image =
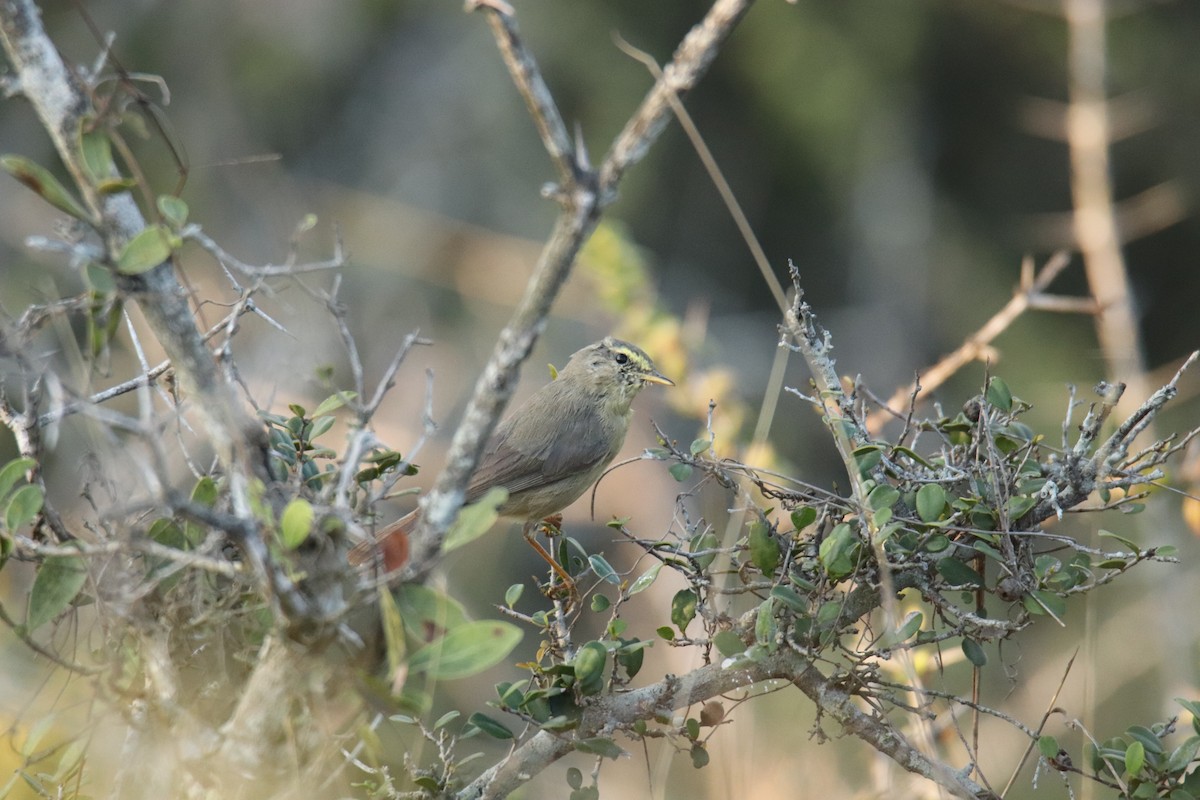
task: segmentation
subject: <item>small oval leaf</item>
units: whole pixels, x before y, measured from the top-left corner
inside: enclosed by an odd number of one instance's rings
[[[934,522],[939,520],[946,506],[946,495],[944,489],[939,484],[926,484],[919,489],[916,496],[916,508],[918,515],[923,522]]]
[[[1055,737],[1047,735],[1039,737],[1037,744],[1041,755],[1048,760],[1055,759],[1059,751],[1059,746]]]
[[[24,479],[25,475],[36,467],[37,463],[34,459],[21,457],[8,462],[0,471],[0,502],[5,499],[14,485],[20,480]]]
[[[1005,382],[1001,379],[997,377],[993,377],[989,382],[986,392],[986,398],[989,404],[1005,412],[1011,411],[1013,399],[1011,391]]]
[[[601,556],[597,554],[588,556],[588,561],[596,575],[604,581],[614,585],[620,585],[620,578],[612,566]]]
[[[129,275],[142,273],[154,268],[168,259],[171,253],[171,238],[166,228],[161,225],[152,225],[146,227],[125,245],[117,259],[117,272]]]
[[[1125,756],[1125,761],[1126,773],[1131,777],[1136,777],[1145,763],[1145,748],[1141,741],[1134,741],[1127,746]]]
[[[584,695],[594,695],[599,693],[604,689],[607,651],[603,643],[596,641],[591,641],[581,647],[574,658],[573,663],[575,676],[580,693]]]
[[[423,672],[433,679],[449,680],[461,678],[476,674],[500,662],[516,647],[523,635],[522,630],[513,624],[501,621],[477,621],[463,624],[450,631],[442,638],[434,641],[414,653],[409,663],[409,669],[414,672]]]
[[[936,565],[937,570],[949,584],[957,586],[971,586],[975,587],[983,585],[983,580],[978,572],[963,562],[953,557],[946,557],[939,560]]]
[[[90,215],[83,207],[48,170],[36,163],[19,155],[7,154],[0,157],[0,167],[11,174],[18,181],[35,192],[54,207],[75,218],[86,221],[90,219]]]
[[[157,199],[156,203],[159,211],[170,226],[176,229],[182,228],[187,221],[189,210],[187,203],[181,199],[172,195],[160,195]]]
[[[974,640],[969,638],[964,638],[961,646],[964,654],[971,663],[977,667],[983,667],[987,661],[987,657],[985,652],[980,644]],[[1057,746],[1054,752],[1057,753]]]
[[[628,589],[627,595],[632,596],[641,592],[648,588],[653,584],[662,568],[661,562],[639,576]]]
[[[696,615],[698,598],[696,594],[688,588],[676,593],[671,604],[671,621],[682,633],[686,632],[687,626]]]
[[[885,484],[880,484],[871,491],[867,498],[867,503],[871,510],[875,511],[879,511],[883,509],[890,509],[900,499],[900,493],[895,487]]]
[[[513,732],[507,727],[500,722],[490,717],[479,712],[475,712],[468,719],[468,724],[473,725],[490,736],[497,739],[505,740],[514,738]]]
[[[4,517],[7,530],[13,532],[32,521],[42,509],[44,502],[43,490],[38,485],[25,485],[15,491],[8,502]]]
[[[30,593],[26,624],[27,631],[31,633],[44,624],[50,621],[67,608],[82,589],[87,577],[86,563],[81,556],[53,556],[47,558],[39,570]]]
[[[281,516],[280,531],[280,538],[283,545],[287,550],[292,550],[300,546],[309,537],[314,517],[314,509],[309,502],[301,498],[297,498],[288,503]]]
[[[746,646],[738,636],[730,630],[724,630],[715,634],[713,638],[713,643],[724,657],[729,657],[746,651]]]
[[[748,541],[752,562],[756,568],[766,576],[772,576],[780,560],[780,552],[779,545],[771,535],[769,526],[761,520],[755,520],[750,526]]]
[[[443,545],[443,551],[448,552],[471,542],[483,535],[492,527],[499,517],[498,508],[508,500],[508,490],[502,487],[493,487],[478,501],[462,508],[457,519],[447,535]]]
[[[684,463],[675,463],[670,466],[668,471],[677,482],[682,482],[688,479],[692,473],[692,469],[691,465]]]

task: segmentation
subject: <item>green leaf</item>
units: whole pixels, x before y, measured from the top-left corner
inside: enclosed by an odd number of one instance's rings
[[[441,729],[453,721],[461,716],[461,712],[457,710],[452,710],[445,713],[435,721],[432,727],[435,730]]]
[[[405,660],[407,649],[404,633],[404,623],[395,598],[387,586],[381,584],[377,590],[379,601],[386,654],[389,674],[395,676]]]
[[[85,221],[91,220],[91,216],[67,189],[45,168],[21,156],[10,154],[0,156],[0,166],[22,184],[31,189],[54,207],[73,217]]]
[[[956,586],[969,586],[976,587],[984,585],[983,579],[977,571],[956,558],[946,557],[939,560],[936,565],[937,570],[946,580],[950,584]]]
[[[618,746],[612,739],[604,737],[592,737],[577,741],[574,746],[577,751],[615,759],[625,755],[625,751]]]
[[[681,633],[685,633],[689,623],[696,616],[698,599],[697,595],[689,589],[678,591],[672,600],[670,620],[678,628]]]
[[[985,395],[985,398],[990,405],[1005,412],[1011,411],[1013,399],[1012,394],[1006,383],[998,377],[993,377],[989,382]]]
[[[82,133],[80,137],[80,151],[85,171],[88,177],[93,185],[112,179],[116,175],[117,169],[112,157],[111,144],[107,133],[102,130],[95,130]]]
[[[923,616],[921,612],[913,611],[908,614],[902,624],[894,631],[888,633],[880,638],[879,647],[886,648],[893,647],[906,641],[919,631],[923,622]]]
[[[693,557],[698,567],[702,570],[706,570],[715,559],[717,554],[715,551],[719,544],[716,534],[711,531],[707,531],[692,538],[689,544],[689,553],[705,553],[702,555]]]
[[[30,458],[17,458],[0,467],[0,502],[5,500],[13,486],[19,481],[24,479],[26,474],[37,466],[37,462]]]
[[[329,415],[314,415],[311,429],[308,433],[308,440],[311,442],[327,432],[332,427],[336,420],[335,416]]]
[[[727,657],[735,655],[745,651],[747,647],[736,634],[729,630],[723,630],[715,634],[713,638],[713,643],[721,654]]]
[[[508,656],[524,635],[519,627],[506,622],[485,620],[465,623],[451,630],[443,637],[430,643],[413,654],[408,667],[414,672],[423,672],[433,679],[452,680],[476,674],[495,665]]]
[[[1064,599],[1052,593],[1041,590],[1034,590],[1022,598],[1023,605],[1030,613],[1041,615],[1049,613],[1061,621],[1066,612],[1066,603]]]
[[[643,665],[645,649],[652,646],[652,642],[635,639],[631,640],[620,639],[621,647],[616,651],[615,656],[616,661],[626,672],[629,678],[635,677]]]
[[[572,767],[567,770],[566,779],[569,786],[573,789],[577,790],[582,787],[583,776],[581,771],[578,768]]]
[[[611,607],[611,602],[607,596],[601,593],[596,593],[591,597],[590,607],[593,612],[598,613],[602,613]]]
[[[771,535],[769,526],[761,520],[756,520],[750,524],[748,543],[752,562],[756,568],[766,576],[772,576],[780,561],[780,554],[779,545]]]
[[[1200,748],[1200,736],[1191,736],[1183,743],[1173,750],[1168,759],[1166,770],[1172,773],[1179,773],[1184,771],[1196,757],[1197,753]]]
[[[703,744],[696,742],[691,746],[690,754],[694,769],[701,769],[708,765],[710,761],[710,756]]]
[[[31,590],[26,623],[26,630],[31,633],[56,617],[70,605],[82,588],[87,578],[87,565],[81,556],[52,556],[47,558],[38,571]]]
[[[884,509],[890,509],[900,498],[900,493],[895,487],[885,484],[880,484],[871,491],[867,498],[867,503],[870,509],[874,511],[878,511]]]
[[[1021,495],[1009,498],[1006,508],[1006,512],[1008,519],[1014,521],[1020,519],[1023,515],[1036,506],[1037,502],[1036,498],[1028,496]]]
[[[16,490],[8,501],[4,516],[8,532],[14,532],[34,519],[41,510],[44,503],[43,491],[40,486],[26,484]]]
[[[420,643],[431,643],[443,636],[445,632],[467,624],[468,620],[464,607],[457,600],[429,587],[416,584],[405,584],[395,590],[394,595],[408,635]]]
[[[673,463],[668,470],[670,475],[678,482],[682,482],[688,479],[692,473],[692,469],[691,465],[684,463]]]
[[[796,591],[790,587],[785,585],[778,585],[771,588],[770,596],[781,601],[796,613],[805,614],[808,610],[808,604],[805,598]]]
[[[586,696],[598,694],[603,690],[605,681],[605,670],[607,658],[607,650],[602,642],[596,641],[591,641],[582,646],[577,653],[573,661],[574,671],[580,693]]]
[[[770,597],[759,605],[756,617],[755,634],[756,642],[764,646],[770,651],[774,651],[777,644],[776,640],[778,629],[774,614],[774,600]]]
[[[504,740],[513,739],[515,734],[506,726],[500,722],[490,717],[479,712],[474,712],[468,719],[468,725],[472,725],[492,737],[497,739]]]
[[[818,559],[821,565],[832,579],[839,580],[852,573],[854,569],[854,558],[857,544],[850,525],[846,523],[839,523],[820,545],[818,552]]]
[[[1145,761],[1145,747],[1141,741],[1134,741],[1127,746],[1125,754],[1125,761],[1126,773],[1132,777],[1136,777],[1144,765]]]
[[[117,259],[117,271],[122,274],[139,274],[154,268],[168,259],[172,250],[170,234],[164,225],[152,225],[146,227],[125,245]]]
[[[1127,729],[1126,733],[1134,739],[1142,743],[1146,752],[1159,755],[1165,752],[1161,739],[1157,736],[1153,730],[1144,726],[1134,725]]]
[[[1037,743],[1040,754],[1049,761],[1057,758],[1060,748],[1056,738],[1048,735],[1040,736]]]
[[[93,262],[89,262],[84,267],[82,274],[87,285],[92,291],[104,296],[112,295],[116,290],[116,284],[111,270],[106,266]]]
[[[301,545],[309,537],[314,517],[314,509],[309,502],[301,498],[297,498],[289,502],[281,515],[280,532],[281,542],[286,549],[293,550]]]
[[[663,639],[667,641],[673,641],[675,638],[675,633],[674,629],[668,626],[661,626],[656,629],[656,633]]]
[[[509,492],[504,487],[493,487],[476,502],[464,507],[447,535],[443,545],[443,551],[448,552],[477,539],[489,530],[499,517],[499,508],[508,500]]]
[[[711,441],[707,438],[697,438],[690,444],[690,452],[693,456],[701,453],[709,449],[711,445]]]
[[[971,663],[977,667],[983,667],[987,661],[987,657],[985,652],[980,644],[972,639],[964,637],[961,646],[964,654]],[[1054,752],[1057,753],[1057,746]]]
[[[937,553],[945,550],[951,545],[951,540],[946,536],[942,534],[936,534],[928,539],[925,544],[924,550],[929,553]]]
[[[323,400],[313,411],[313,416],[315,417],[328,414],[337,409],[345,405],[346,402],[357,398],[357,393],[353,391],[339,391]]]
[[[188,218],[189,210],[187,203],[178,197],[171,195],[160,195],[156,202],[159,212],[170,226],[177,230],[184,226]]]
[[[1140,548],[1133,540],[1103,529],[1098,532],[1099,537],[1104,538],[1110,538],[1117,541],[1136,552],[1140,550]]]
[[[612,566],[600,555],[588,555],[588,561],[596,575],[602,580],[611,584],[616,585],[620,585],[620,578]]]
[[[799,532],[817,520],[817,512],[815,508],[809,506],[805,506],[791,511],[790,518],[795,530]]]
[[[506,590],[504,600],[505,604],[509,609],[513,608],[523,593],[525,584],[517,583],[512,585]]]
[[[940,519],[946,507],[946,492],[939,484],[931,484],[921,486],[916,495],[916,508],[919,518],[924,522],[934,522]]]
[[[860,474],[865,475],[875,468],[882,460],[882,453],[881,448],[877,445],[866,445],[853,451],[852,456],[858,469]]]
[[[643,591],[651,586],[657,578],[662,567],[662,563],[660,562],[645,572],[636,579],[627,591],[627,596],[633,596]]]
[[[1200,734],[1200,702],[1188,700],[1184,698],[1176,697],[1175,701],[1191,714],[1193,718],[1193,728]]]

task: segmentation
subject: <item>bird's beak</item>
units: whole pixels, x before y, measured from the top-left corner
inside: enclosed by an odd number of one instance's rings
[[[673,386],[676,384],[656,370],[653,370],[644,374],[641,377],[644,383],[653,383],[668,386]]]

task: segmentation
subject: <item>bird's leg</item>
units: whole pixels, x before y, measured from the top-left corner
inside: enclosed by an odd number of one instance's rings
[[[573,580],[566,571],[554,558],[534,537],[536,527],[540,527],[538,523],[528,522],[523,526],[523,535],[528,544],[546,561],[561,580],[571,597],[577,596],[577,590]],[[557,518],[561,521],[561,514]]]

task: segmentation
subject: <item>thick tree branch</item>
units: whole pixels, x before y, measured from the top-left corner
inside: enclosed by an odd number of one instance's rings
[[[649,720],[730,692],[744,691],[750,685],[772,679],[790,680],[826,714],[841,723],[846,730],[897,761],[902,766],[937,783],[954,796],[974,800],[991,800],[997,796],[960,774],[916,751],[902,734],[884,718],[863,712],[855,703],[852,695],[833,678],[825,676],[802,655],[782,647],[758,660],[726,667],[718,663],[706,665],[681,678],[672,675],[654,684],[624,694],[603,696],[587,707],[573,736],[539,732],[496,766],[492,767],[457,795],[458,800],[490,800],[504,797],[550,764],[573,750],[576,741],[596,736],[610,736],[640,720]]]

